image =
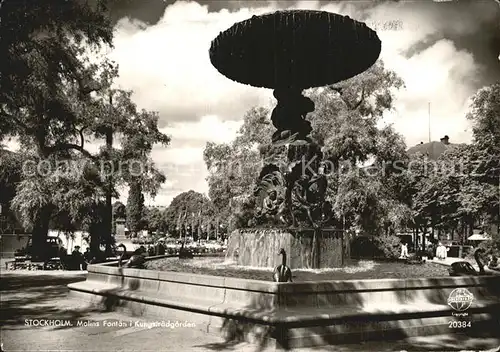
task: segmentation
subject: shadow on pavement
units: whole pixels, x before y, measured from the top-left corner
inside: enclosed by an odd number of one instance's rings
[[[61,300],[66,299],[68,294],[67,284],[74,282],[82,281],[86,279],[85,274],[57,276],[57,274],[11,275],[2,275],[0,287],[1,295],[1,301],[0,314],[2,318],[2,330],[8,330],[19,329],[20,327],[30,325],[29,320],[46,320],[69,321],[73,323],[77,320],[82,318],[92,311],[90,308],[84,309],[80,309],[73,305],[66,307],[61,304]],[[72,324],[66,326],[62,325],[56,328],[70,328]]]
[[[240,347],[240,342],[236,341],[229,341],[231,342],[213,343],[201,345],[196,345],[192,347],[201,347],[214,351],[221,351],[226,350],[224,351],[233,350],[238,350]]]
[[[408,351],[462,351],[466,350],[483,351],[493,351],[496,350],[491,347],[496,345],[498,351],[498,342],[491,338],[491,331],[490,333],[474,331],[469,333],[451,333],[448,335],[443,335],[409,339],[402,348]]]
[[[34,275],[24,274],[19,275],[8,273],[10,274],[2,274],[0,284],[0,291],[8,291],[19,290],[27,288],[31,288],[49,286],[62,285],[66,285],[73,282],[84,281],[86,278],[86,274],[65,275],[61,276],[56,274],[51,275],[49,274],[32,274]]]

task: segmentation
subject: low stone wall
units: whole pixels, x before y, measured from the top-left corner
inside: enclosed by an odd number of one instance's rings
[[[69,284],[70,291],[77,296],[98,304],[103,304],[109,309],[123,309],[136,316],[186,320],[209,332],[223,333],[230,339],[243,336],[251,341],[274,341],[282,347],[320,346],[353,340],[357,341],[382,337],[386,339],[397,337],[450,332],[449,322],[459,318],[453,315],[453,311],[447,304],[448,297],[454,288],[465,287],[474,295],[474,301],[466,312],[474,328],[483,329],[494,324],[499,330],[500,304],[500,276],[394,280],[358,280],[299,283],[277,283],[185,273],[120,268],[107,265],[89,265],[87,281]]]
[[[258,267],[274,267],[281,264],[281,258],[278,254],[281,247],[287,251],[287,264],[294,268],[332,268],[345,266],[348,256],[348,243],[342,231],[331,229],[323,229],[316,234],[316,244],[314,240],[314,229],[269,229],[263,228],[261,229],[242,229],[234,231],[229,238],[228,249],[228,257],[234,256],[234,250],[238,250],[238,255],[236,259],[239,265]]]

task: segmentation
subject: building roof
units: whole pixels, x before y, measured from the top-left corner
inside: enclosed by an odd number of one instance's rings
[[[408,149],[407,153],[410,155],[414,155],[420,153],[427,156],[433,160],[437,160],[440,156],[442,154],[447,150],[454,147],[460,145],[458,144],[448,143],[449,138],[446,136],[440,140],[442,141],[434,141],[427,143],[422,143]]]

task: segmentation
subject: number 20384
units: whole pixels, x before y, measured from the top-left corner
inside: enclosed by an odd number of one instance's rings
[[[449,328],[456,329],[466,328],[470,328],[471,326],[471,321],[449,321],[448,324]]]

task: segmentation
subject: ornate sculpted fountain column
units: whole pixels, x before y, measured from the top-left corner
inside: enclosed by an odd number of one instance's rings
[[[286,246],[291,253],[292,267],[320,267],[318,236],[322,227],[332,218],[332,206],[325,199],[327,181],[323,171],[321,149],[310,138],[312,127],[306,119],[307,114],[314,111],[314,103],[302,94],[303,89],[334,84],[363,72],[375,63],[381,51],[381,43],[376,33],[365,25],[346,16],[321,11],[291,10],[254,17],[235,24],[214,39],[210,49],[210,60],[219,72],[232,80],[253,86],[273,89],[277,104],[270,117],[276,130],[272,137],[273,147],[286,147],[287,165],[272,163],[265,166],[258,179],[255,195],[259,201],[255,211],[255,225],[260,226],[266,225],[274,227],[262,243],[249,245],[250,242],[240,241],[239,246],[240,254],[239,263],[245,265],[270,265],[277,246]],[[277,230],[277,228],[298,228],[310,228],[314,233],[313,244],[297,249],[292,231]],[[262,258],[256,262],[256,247],[261,246],[259,253]]]

